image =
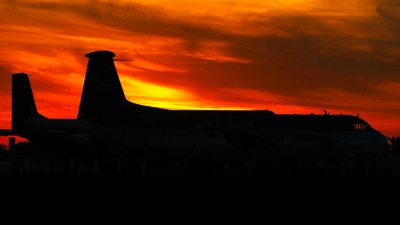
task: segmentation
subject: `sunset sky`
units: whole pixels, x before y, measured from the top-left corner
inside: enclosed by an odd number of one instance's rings
[[[115,62],[127,98],[135,103],[173,109],[268,109],[278,113],[308,113],[322,114],[322,108],[333,114],[357,114],[386,136],[400,136],[400,2],[396,0],[263,0],[255,1],[207,0],[176,0],[172,1],[150,0],[90,0],[86,1],[36,0],[1,0],[0,5],[0,99],[0,128],[11,128],[11,73],[23,72],[29,73],[38,111],[49,118],[76,118],[87,64],[86,53],[98,50],[112,50],[117,58],[134,60]]]

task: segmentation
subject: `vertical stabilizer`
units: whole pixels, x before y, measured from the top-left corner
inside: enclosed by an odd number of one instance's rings
[[[87,118],[90,116],[96,116],[99,112],[100,109],[109,109],[115,106],[123,104],[126,100],[116,69],[114,63],[113,57],[115,57],[114,53],[110,51],[96,51],[84,55],[89,58],[80,104],[78,114],[78,118]]]
[[[23,73],[12,74],[12,129],[17,131],[25,129],[26,123],[27,118],[34,118],[43,117],[37,111],[37,110],[34,98],[29,79],[27,74]]]

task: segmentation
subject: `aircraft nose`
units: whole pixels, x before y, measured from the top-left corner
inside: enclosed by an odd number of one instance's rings
[[[389,153],[392,149],[392,145],[393,145],[391,140],[387,137],[386,138],[386,153]]]

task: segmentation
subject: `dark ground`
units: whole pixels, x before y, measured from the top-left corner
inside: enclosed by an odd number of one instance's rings
[[[394,201],[393,196],[388,197],[384,195],[398,193],[400,177],[400,155],[395,154],[368,160],[325,161],[292,159],[270,160],[264,158],[236,157],[221,157],[167,158],[161,157],[143,158],[126,155],[86,155],[59,157],[31,152],[22,152],[16,153],[2,152],[0,163],[0,189],[3,194],[0,198],[0,212],[11,213],[40,212],[46,215],[51,212],[60,212],[66,215],[74,215],[84,212],[111,212],[128,211],[137,215],[143,212],[167,212],[171,215],[188,211],[200,216],[223,211],[226,207],[240,211],[250,209],[257,205],[257,209],[271,207],[286,211],[295,205],[301,209],[311,202],[316,208],[330,206],[336,202],[342,207],[355,202],[359,198],[371,205],[372,200]]]

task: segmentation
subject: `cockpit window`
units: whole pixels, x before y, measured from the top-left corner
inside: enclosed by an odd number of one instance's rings
[[[359,130],[361,131],[368,130],[370,127],[370,125],[366,123],[358,123],[354,124],[354,126],[355,130]]]

